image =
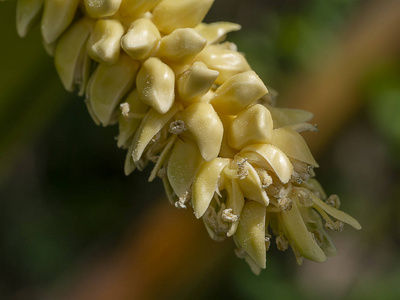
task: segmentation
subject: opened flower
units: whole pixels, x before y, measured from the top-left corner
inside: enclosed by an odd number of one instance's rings
[[[17,0],[17,31],[23,37],[39,20],[45,48],[54,58],[57,71],[65,88],[84,96],[90,114],[96,124],[106,126],[115,124],[119,125],[118,146],[128,150],[124,168],[126,176],[136,169],[143,170],[151,161],[154,165],[149,180],[161,177],[170,202],[179,208],[193,207],[195,216],[202,219],[211,237],[218,241],[232,236],[237,246],[237,254],[248,262],[255,273],[266,267],[266,254],[273,235],[279,251],[291,247],[299,263],[305,258],[320,262],[337,252],[325,229],[341,231],[345,222],[358,230],[362,228],[356,220],[339,210],[340,201],[336,195],[327,197],[314,176],[313,169],[318,166],[299,131],[316,131],[316,126],[307,123],[312,117],[310,112],[275,107],[275,98],[237,49],[235,44],[224,41],[226,34],[240,29],[240,25],[227,22],[207,24],[201,22],[212,5],[212,0]]]

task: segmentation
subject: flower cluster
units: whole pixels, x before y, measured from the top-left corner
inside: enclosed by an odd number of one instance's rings
[[[214,0],[17,0],[17,30],[22,37],[40,20],[43,42],[47,51],[54,56],[55,66],[65,88],[69,91],[78,90],[79,95],[85,95],[87,107],[94,121],[104,126],[119,123],[118,146],[127,149],[125,172],[128,176],[135,168],[141,170],[150,162],[155,163],[149,181],[161,177],[170,202],[179,208],[193,207],[195,216],[202,219],[211,237],[217,241],[232,236],[237,246],[237,254],[248,262],[255,273],[266,267],[266,254],[273,234],[279,251],[291,246],[300,264],[303,257],[320,263],[337,252],[325,229],[342,230],[344,222],[358,229],[362,228],[356,220],[339,210],[339,199],[335,195],[327,197],[314,177],[313,169],[318,166],[299,131],[315,131],[316,127],[308,123],[312,116],[308,111],[275,108],[273,96],[232,42],[224,42],[226,34],[240,29],[240,25],[227,22],[201,23]]]

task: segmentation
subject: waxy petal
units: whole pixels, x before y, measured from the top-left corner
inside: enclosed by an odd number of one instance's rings
[[[208,103],[200,102],[196,102],[187,107],[182,113],[182,118],[188,131],[190,132],[197,144],[204,159],[209,161],[217,157],[219,153],[223,135],[223,125],[212,105]]]
[[[90,100],[93,111],[96,116],[105,127],[110,124],[112,115],[120,101],[126,94],[129,89],[133,86],[139,65],[138,63],[125,54],[122,54],[118,62],[112,65],[104,64],[99,64],[93,75],[91,76],[90,85],[88,85],[88,97]]]
[[[203,216],[212,200],[216,191],[221,172],[227,166],[230,161],[229,159],[221,158],[216,158],[213,160],[204,162],[201,167],[196,176],[196,178],[193,184],[192,197],[193,208],[197,219]]]
[[[203,160],[197,146],[194,142],[189,139],[184,140],[178,139],[175,144],[174,148],[172,149],[170,157],[168,161],[167,172],[168,179],[176,195],[179,197],[183,196],[188,191],[194,180]]]
[[[307,145],[302,136],[298,133],[289,129],[283,128],[274,129],[272,133],[272,138],[271,143],[283,151],[286,155],[290,157],[306,163],[317,168],[318,164],[313,157]]]
[[[179,105],[173,105],[169,111],[165,114],[161,114],[152,108],[148,112],[146,116],[141,123],[141,124],[135,135],[133,142],[134,148],[132,155],[133,161],[135,162],[139,161],[145,149],[155,135],[168,123],[179,110]]]
[[[250,145],[245,147],[240,153],[241,156],[246,157],[246,153],[249,152],[258,154],[262,159],[264,159],[276,174],[283,184],[289,182],[293,172],[293,166],[289,159],[285,154],[285,153],[278,148],[272,145],[268,144],[256,144],[254,145]]]
[[[324,253],[313,238],[311,234],[308,230],[304,222],[297,206],[296,201],[293,201],[291,209],[281,213],[282,219],[288,239],[291,240],[301,255],[310,260],[317,262],[323,262],[327,259]]]
[[[265,227],[266,207],[257,202],[253,201],[247,201],[244,206],[241,215],[239,224],[235,234],[240,245],[246,252],[250,257],[260,268],[265,269],[266,267],[266,257],[265,234]]]
[[[159,59],[154,57],[151,57],[144,62],[137,75],[136,82],[137,87],[141,100],[155,109],[158,113],[162,114],[166,113],[170,109],[174,102],[175,95],[174,91],[175,85],[175,75],[170,67]]]

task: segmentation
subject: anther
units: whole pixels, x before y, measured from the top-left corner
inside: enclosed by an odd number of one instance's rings
[[[171,122],[169,128],[169,132],[172,134],[179,135],[183,133],[186,129],[186,127],[184,121],[180,120],[176,120],[176,121]]]
[[[286,251],[288,249],[289,245],[289,243],[286,237],[280,235],[275,238],[275,241],[277,245],[278,250],[282,251]]]
[[[179,197],[179,200],[175,202],[175,207],[178,208],[185,209],[187,208],[186,204],[191,200],[191,193],[190,191],[186,191],[183,195]]]
[[[246,166],[247,160],[247,158],[245,158],[241,161],[238,161],[237,163],[238,169],[237,173],[239,180],[242,180],[247,177],[249,171],[248,170]]]
[[[338,196],[336,195],[330,195],[326,201],[325,201],[328,205],[333,207],[337,209],[339,209],[341,202],[340,204],[340,200]]]
[[[291,210],[293,203],[291,199],[289,198],[283,197],[285,198],[282,198],[278,199],[278,203],[279,207],[282,211],[286,211]]]
[[[122,115],[125,119],[125,120],[129,120],[130,119],[129,117],[130,107],[129,103],[125,102],[120,104],[120,108]]]
[[[221,217],[223,221],[228,222],[235,222],[239,220],[238,215],[233,214],[233,212],[232,208],[227,209],[223,210]]]
[[[265,241],[266,251],[268,251],[270,247],[271,243],[271,239],[270,236],[265,236]]]
[[[334,231],[339,232],[343,231],[344,227],[344,223],[340,221],[334,221],[336,222],[331,221],[327,221],[325,224],[325,226],[326,228]]]

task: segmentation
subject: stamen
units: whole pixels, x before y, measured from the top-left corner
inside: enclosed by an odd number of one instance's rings
[[[265,241],[266,251],[268,251],[270,247],[271,243],[271,237],[269,236],[265,236]]]
[[[339,209],[341,203],[339,197],[336,195],[330,195],[326,201],[325,201],[328,205],[333,207],[337,209]]]
[[[309,191],[306,189],[298,188],[294,189],[296,190],[298,199],[301,204],[307,207],[311,207],[314,204],[309,194]]]
[[[191,191],[186,191],[183,195],[179,197],[179,200],[175,202],[175,207],[178,208],[185,209],[187,208],[186,205],[191,199]]]
[[[238,169],[237,173],[239,180],[242,180],[247,177],[247,176],[249,172],[246,166],[247,160],[247,158],[245,158],[242,160],[237,162]]]
[[[233,212],[232,208],[228,208],[230,209],[224,209],[221,216],[223,221],[228,222],[234,222],[238,221],[239,218],[238,215],[233,214]]]
[[[186,129],[186,127],[184,121],[180,120],[176,120],[176,121],[171,122],[169,128],[169,132],[172,134],[179,135],[183,133]]]
[[[344,223],[338,220],[334,222],[332,221],[328,221],[325,223],[325,227],[328,229],[338,232],[342,232],[344,228]]]
[[[282,251],[286,251],[288,249],[289,245],[289,241],[284,236],[280,235],[275,238],[275,239],[277,246],[278,250]]]
[[[121,112],[123,116],[126,121],[130,121],[132,119],[143,119],[146,115],[147,114],[142,114],[134,113],[130,112],[130,107],[129,103],[125,102],[121,104],[120,105]]]
[[[129,120],[129,117],[130,107],[129,103],[125,102],[120,104],[120,109],[122,114],[125,119],[125,120]]]
[[[293,203],[291,199],[289,198],[283,197],[285,198],[282,198],[278,199],[278,203],[279,207],[282,211],[286,211],[291,210]]]

